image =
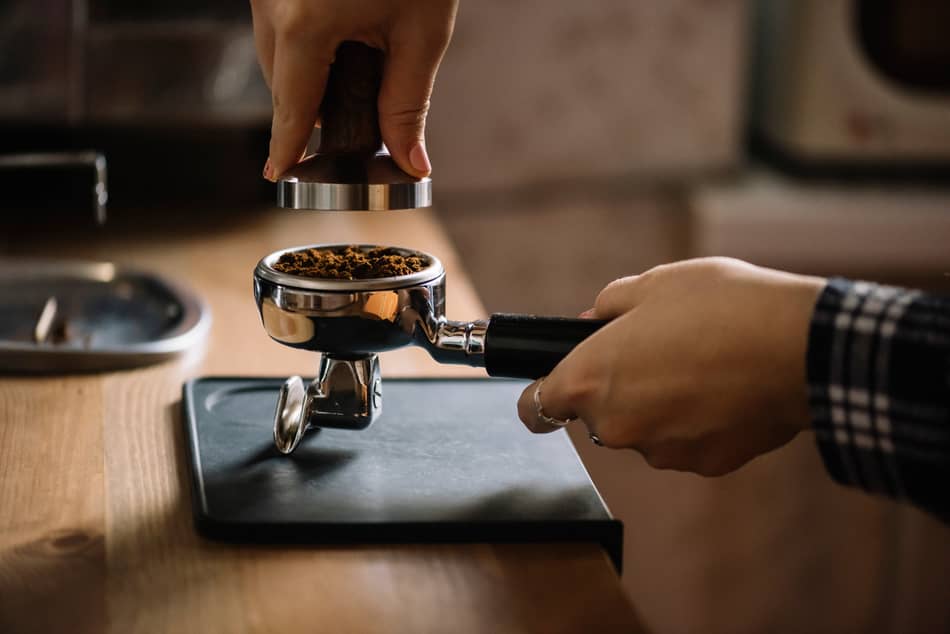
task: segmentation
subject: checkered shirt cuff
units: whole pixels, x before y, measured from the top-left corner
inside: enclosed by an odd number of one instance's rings
[[[950,314],[950,299],[925,295],[921,292],[832,278],[819,297],[810,327],[807,364],[810,405],[818,446],[828,471],[837,481],[873,492],[908,500],[946,519],[950,518]]]

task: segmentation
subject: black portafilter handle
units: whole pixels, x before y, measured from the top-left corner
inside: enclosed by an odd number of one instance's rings
[[[502,313],[493,314],[490,318],[485,336],[484,353],[485,369],[490,376],[500,377],[536,379],[549,374],[558,363],[582,341],[606,324],[606,320],[564,318]]]

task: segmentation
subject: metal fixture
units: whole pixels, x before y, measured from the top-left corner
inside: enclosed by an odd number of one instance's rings
[[[307,388],[300,376],[289,377],[280,390],[275,418],[274,433],[275,446],[283,453],[290,453],[300,442],[305,432],[313,426],[359,429],[367,428],[381,412],[382,402],[382,386],[377,354],[363,355],[348,359],[340,359],[328,354],[322,354],[317,378]]]
[[[108,201],[107,172],[107,163],[104,155],[94,151],[81,151],[77,152],[65,151],[63,152],[40,152],[0,155],[0,171],[19,170],[27,170],[34,171],[47,169],[76,168],[87,168],[91,170],[92,180],[90,191],[96,223],[102,226],[106,221],[106,205]]]
[[[210,313],[206,305],[188,290],[154,275],[121,268],[109,262],[9,258],[0,260],[0,321],[0,367],[4,371],[68,373],[109,370],[141,366],[162,361],[199,348],[210,327]]]

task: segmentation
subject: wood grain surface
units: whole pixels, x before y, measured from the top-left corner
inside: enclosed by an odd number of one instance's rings
[[[116,261],[184,280],[210,304],[214,320],[206,345],[174,361],[138,370],[80,376],[0,377],[0,632],[640,632],[638,620],[602,550],[595,544],[498,545],[494,544],[302,547],[224,545],[200,539],[193,530],[179,401],[182,382],[195,375],[266,375],[313,374],[316,355],[276,345],[262,331],[252,298],[251,275],[258,258],[281,247],[322,242],[363,242],[420,248],[442,259],[448,274],[448,315],[456,319],[481,317],[483,310],[452,249],[430,212],[415,211],[386,214],[318,214],[267,210],[231,215],[217,211],[209,221],[160,221],[132,218],[87,235],[62,232],[7,240],[4,255],[81,257]],[[382,356],[383,376],[479,375],[480,370],[435,365],[421,349],[389,352]]]

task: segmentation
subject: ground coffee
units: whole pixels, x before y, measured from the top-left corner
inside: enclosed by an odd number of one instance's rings
[[[335,248],[309,248],[283,254],[273,266],[275,270],[288,274],[314,278],[352,280],[392,277],[406,275],[423,270],[429,264],[424,257],[402,255],[396,249],[381,247],[374,248],[364,251],[354,245]]]

